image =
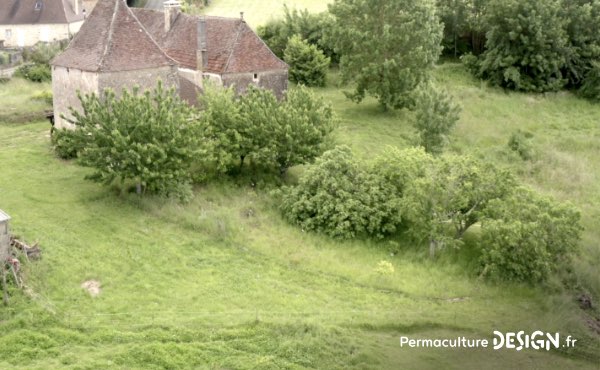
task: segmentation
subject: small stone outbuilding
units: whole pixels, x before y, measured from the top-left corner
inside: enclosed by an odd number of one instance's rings
[[[276,56],[246,23],[243,18],[230,18],[202,16],[192,16],[182,13],[176,0],[165,1],[164,11],[129,8],[124,0],[98,0],[94,9],[67,49],[52,61],[53,88],[55,125],[59,128],[70,126],[60,115],[68,116],[68,107],[81,108],[76,93],[99,93],[108,87],[119,92],[123,87],[129,89],[137,85],[143,90],[154,88],[159,78],[166,87],[174,87],[183,99],[194,105],[197,101],[197,95],[201,93],[204,81],[208,79],[224,86],[235,86],[237,93],[243,93],[250,84],[273,90],[278,97],[282,97],[288,85],[288,66]]]

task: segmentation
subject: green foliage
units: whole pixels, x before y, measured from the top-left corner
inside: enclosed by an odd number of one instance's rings
[[[408,185],[402,202],[403,212],[410,223],[410,235],[419,240],[427,240],[432,258],[436,250],[448,246],[461,246],[461,238],[470,227],[480,221],[484,212],[493,200],[505,198],[511,192],[515,185],[515,180],[509,172],[500,170],[493,165],[484,163],[467,156],[450,155],[437,158],[426,170],[425,176],[419,177]]]
[[[566,61],[568,42],[568,36],[565,30],[565,20],[560,16],[561,0],[492,0],[489,5],[485,19],[486,27],[488,31],[487,36],[486,50],[482,56],[480,73],[494,84],[517,90],[539,92],[560,90],[567,81],[561,70]]]
[[[437,0],[437,7],[440,18],[444,26],[444,36],[442,43],[444,50],[444,54],[456,57],[468,53],[480,54],[483,50],[485,38],[485,33],[482,20],[487,4],[490,0]]]
[[[583,97],[592,101],[600,102],[600,62],[596,62],[592,64],[592,67],[587,73],[579,91],[579,94]]]
[[[77,158],[79,152],[80,152],[84,149],[86,142],[85,138],[77,131],[66,129],[61,129],[59,130],[53,130],[51,138],[51,142],[56,155],[62,159],[72,159]]]
[[[191,178],[191,167],[196,159],[206,157],[207,153],[206,143],[202,140],[203,128],[196,120],[192,120],[189,106],[178,98],[173,90],[165,91],[160,81],[156,89],[140,94],[136,87],[131,93],[124,89],[118,98],[113,91],[107,90],[99,97],[94,94],[80,97],[83,113],[73,109],[69,110],[74,118],[75,131],[85,144],[84,149],[78,152],[81,165],[93,168],[94,172],[85,178],[105,184],[110,184],[118,180],[122,185],[127,181],[133,181],[141,191],[163,195],[181,195],[181,189],[187,187]]]
[[[515,152],[524,160],[528,160],[532,159],[534,152],[533,146],[531,142],[533,135],[532,133],[520,130],[518,130],[510,136],[508,144],[509,149]]]
[[[297,186],[284,188],[280,208],[287,220],[302,227],[303,230],[321,232],[333,237],[344,238],[352,238],[362,236],[382,237],[395,231],[400,222],[398,210],[398,200],[394,187],[377,174],[366,170],[359,165],[348,147],[338,147],[324,153],[311,168],[304,173]]]
[[[29,80],[33,82],[47,82],[51,80],[51,71],[49,66],[44,64],[24,64],[17,69],[14,74],[15,77],[20,77]]]
[[[287,91],[286,99],[279,102],[270,90],[251,87],[237,100],[231,90],[208,87],[201,101],[204,108],[201,119],[207,127],[208,137],[214,142],[218,168],[224,171],[230,171],[236,167],[236,159],[240,168],[244,165],[245,160],[249,159],[254,165],[269,169],[276,169],[282,174],[291,166],[311,162],[327,148],[329,134],[333,131],[335,121],[331,107],[304,86]]]
[[[564,73],[568,80],[570,86],[574,87],[581,86],[594,63],[600,60],[600,34],[598,31],[598,25],[600,25],[600,1],[596,0],[562,0],[561,11],[562,16],[566,21],[566,29],[569,39],[569,48],[565,66],[563,67]]]
[[[416,103],[416,117],[414,125],[419,134],[420,145],[424,147],[427,152],[435,154],[441,153],[448,140],[448,136],[458,121],[460,113],[460,108],[454,103],[446,92],[438,89],[433,86],[428,84],[423,87],[418,93]]]
[[[329,37],[335,45],[335,50],[341,54],[340,68],[343,81],[356,83],[355,91],[346,95],[356,102],[361,102],[367,94],[375,97],[383,107],[398,109],[412,106],[414,102],[412,94],[419,84],[427,80],[429,71],[437,60],[441,52],[442,27],[437,18],[434,5],[429,1],[412,0],[402,1],[358,0],[337,0],[328,8],[337,20]]]
[[[47,90],[44,90],[32,96],[32,99],[42,101],[49,105],[53,105],[53,96],[52,92]]]
[[[486,216],[482,225],[481,248],[482,254],[480,260],[482,267],[482,274],[498,279],[532,282],[545,280],[551,272],[566,265],[570,254],[575,250],[582,229],[579,223],[580,215],[578,211],[568,204],[561,204],[549,198],[540,196],[531,191],[521,188],[505,199],[492,201],[486,211]]]
[[[330,59],[324,56],[323,52],[314,45],[312,45],[301,39],[299,35],[294,35],[289,40],[284,53],[284,60],[290,67],[289,72],[290,80],[296,83],[303,84],[307,86],[324,86],[328,69],[330,63]]]
[[[321,50],[328,58],[336,64],[339,60],[339,56],[333,49],[330,41],[325,37],[325,33],[332,27],[333,19],[330,14],[326,12],[318,13],[311,13],[305,9],[300,11],[296,9],[291,10],[284,4],[284,19],[272,19],[264,25],[258,27],[257,32],[258,34],[278,57],[284,58],[284,53],[288,45],[289,40],[294,36],[298,36],[303,40]]]

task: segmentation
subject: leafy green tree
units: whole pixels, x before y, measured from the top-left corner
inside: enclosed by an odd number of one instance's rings
[[[134,88],[132,92],[123,89],[120,97],[110,90],[106,90],[101,96],[93,95],[80,96],[83,112],[71,108],[70,113],[74,118],[75,130],[85,142],[85,146],[79,153],[79,160],[82,165],[93,168],[94,172],[85,178],[105,184],[110,184],[117,181],[123,184],[130,180],[137,185],[138,192],[146,192],[166,195],[181,194],[182,189],[188,188],[191,177],[191,168],[196,159],[206,157],[208,151],[201,139],[203,132],[203,128],[192,119],[189,106],[180,100],[173,90],[165,90],[160,82],[152,92],[147,91],[140,95],[138,88]]]
[[[329,39],[325,38],[325,33],[333,26],[333,18],[328,12],[316,13],[311,13],[306,10],[290,9],[284,4],[284,17],[280,19],[272,19],[263,26],[258,27],[257,32],[260,36],[277,56],[283,58],[289,39],[297,34],[303,40],[323,51],[323,53],[335,63],[339,62],[339,57],[335,52]]]
[[[484,78],[488,78],[494,84],[517,90],[538,92],[555,91],[561,88],[566,84],[567,80],[562,70],[567,60],[569,40],[565,27],[566,20],[560,15],[562,0],[491,0],[488,6],[485,21],[487,32],[486,50],[482,56],[480,67],[480,72]]]
[[[328,7],[336,20],[329,37],[334,44],[336,52],[341,54],[340,66],[343,82],[354,82],[356,86],[355,91],[346,95],[356,102],[361,102],[367,94],[374,96],[384,108],[394,108],[398,109],[412,106],[413,102],[412,94],[416,87],[428,78],[428,72],[437,60],[441,52],[442,27],[438,20],[435,7],[431,1],[411,0],[399,1],[377,0],[337,0]]]
[[[444,36],[442,44],[444,48],[444,53],[456,57],[468,53],[479,55],[483,50],[485,38],[485,31],[483,28],[482,20],[487,4],[490,0],[437,0],[437,6],[441,20],[444,25]]]
[[[417,95],[416,108],[416,117],[414,125],[419,134],[420,145],[424,147],[427,152],[435,154],[441,153],[448,140],[447,138],[459,119],[460,109],[451,99],[446,92],[441,91],[430,85],[425,85]]]
[[[349,148],[344,146],[327,151],[302,176],[297,186],[284,188],[280,207],[286,219],[292,223],[297,224],[304,230],[321,232],[333,237],[344,238],[352,238],[360,236],[370,236],[381,237],[395,231],[400,222],[398,215],[399,198],[395,194],[395,189],[380,176],[366,170],[358,164]]]
[[[289,75],[291,81],[296,83],[303,84],[307,86],[324,86],[328,69],[330,63],[330,59],[324,56],[323,52],[314,46],[301,39],[299,35],[294,35],[289,41],[284,53],[284,60],[290,66]]]
[[[201,124],[206,127],[205,138],[214,144],[212,146],[215,159],[217,172],[226,172],[235,167],[235,163],[238,159],[242,159],[247,155],[250,139],[246,133],[247,128],[241,116],[240,106],[237,102],[233,88],[227,88],[220,86],[216,86],[205,82],[203,92],[199,97],[199,100],[201,108],[200,117]]]
[[[207,86],[204,95],[200,100],[203,108],[201,120],[207,128],[205,133],[213,144],[218,170],[229,171],[237,167],[241,169],[248,158],[253,165],[265,168],[276,169],[283,174],[291,166],[312,162],[315,158],[323,153],[329,145],[329,135],[334,128],[335,120],[331,106],[325,103],[307,88],[301,86],[288,91],[284,100],[278,101],[270,90],[251,87],[241,97],[236,97],[231,89]]]
[[[460,246],[463,235],[470,227],[480,221],[489,204],[495,199],[502,199],[510,194],[515,185],[515,180],[510,173],[498,169],[491,165],[483,163],[470,157],[451,155],[437,158],[427,170],[426,175],[415,179],[406,189],[402,202],[403,213],[410,224],[410,233],[414,238],[429,241],[430,257],[434,256],[436,250],[448,246]]]
[[[326,150],[331,146],[330,134],[335,127],[335,117],[331,105],[324,102],[322,98],[318,98],[310,89],[302,86],[287,91],[286,100],[280,105],[276,127],[273,131],[275,148],[275,161],[280,172],[283,173],[289,168],[296,165],[311,163]]]
[[[519,188],[508,198],[492,200],[486,210],[482,224],[481,247],[481,257],[482,275],[504,280],[535,282],[544,280],[550,273],[566,263],[570,255],[575,249],[582,230],[579,212],[569,204],[562,204],[523,188]]]

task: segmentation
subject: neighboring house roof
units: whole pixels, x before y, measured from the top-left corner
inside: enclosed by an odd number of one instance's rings
[[[242,19],[206,16],[206,55],[207,61],[203,72],[222,74],[233,73],[254,72],[287,69],[288,65],[279,59]],[[191,69],[196,69],[197,65],[198,37],[198,26],[199,18],[181,13],[175,19],[169,31],[165,32],[165,18],[163,12],[152,10],[133,8],[132,10],[139,20],[167,54],[178,62],[180,66]]]
[[[145,69],[172,65],[176,65],[175,61],[165,54],[141,24],[123,0],[100,0],[66,50],[52,61],[51,65],[73,68],[93,72],[112,72]]]
[[[84,20],[83,12],[75,13],[72,1],[68,0],[0,0],[0,25],[7,25],[34,24],[66,24]]]

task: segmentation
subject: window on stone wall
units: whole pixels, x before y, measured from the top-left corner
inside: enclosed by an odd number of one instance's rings
[[[259,81],[259,77],[257,73],[254,73],[253,76],[253,80],[254,82],[258,82]]]
[[[34,7],[34,10],[41,10],[42,8],[42,0],[37,0]]]
[[[5,39],[9,40],[12,36],[12,30],[10,29],[6,29],[5,32]]]

